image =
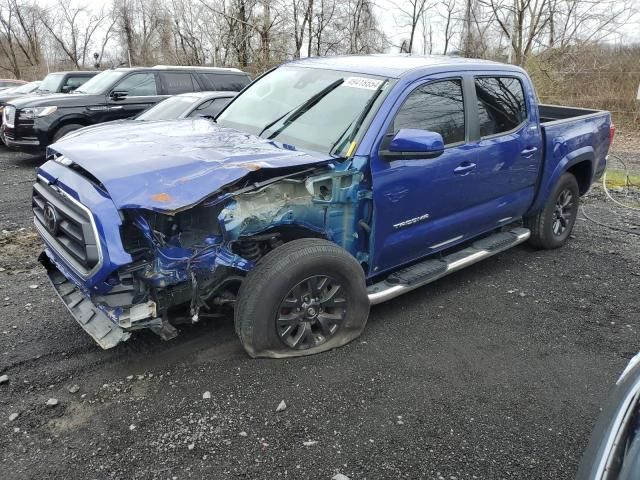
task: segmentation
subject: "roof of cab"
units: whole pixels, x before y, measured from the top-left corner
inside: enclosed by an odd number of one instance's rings
[[[248,75],[246,72],[236,68],[219,67],[197,66],[186,66],[164,65],[157,65],[150,67],[119,67],[111,69],[111,70],[127,72],[129,71],[154,70],[179,70],[200,71],[203,73],[237,74]]]
[[[76,70],[72,71],[62,71],[50,72],[50,74],[57,75],[66,74],[70,74],[70,75],[74,74],[89,75],[95,75],[101,72],[99,70],[85,71],[87,70],[82,70],[74,71]]]
[[[288,65],[316,68],[333,69],[358,73],[398,78],[410,72],[436,68],[440,70],[444,68],[449,68],[453,70],[499,68],[504,70],[521,71],[520,67],[491,61],[458,57],[431,55],[432,56],[391,54],[377,54],[373,55],[349,56],[314,57],[289,62]]]

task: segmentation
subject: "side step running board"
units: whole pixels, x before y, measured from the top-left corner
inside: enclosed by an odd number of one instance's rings
[[[431,259],[400,270],[392,274],[384,280],[368,287],[368,295],[371,305],[379,304],[432,282],[451,273],[522,243],[530,237],[530,230],[525,228],[516,228],[506,232],[500,232],[476,241],[471,246],[455,252],[440,259]]]

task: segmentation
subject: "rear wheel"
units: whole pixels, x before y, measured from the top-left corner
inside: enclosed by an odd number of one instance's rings
[[[559,248],[565,244],[574,227],[577,216],[579,203],[579,187],[576,179],[571,173],[564,173],[548,198],[542,211],[538,214],[524,219],[525,226],[531,230],[531,236],[529,242],[536,247],[547,249]]]
[[[277,248],[265,256],[247,276],[241,286],[236,304],[235,317],[236,330],[245,349],[253,357],[269,357],[276,358],[309,355],[341,346],[358,337],[364,328],[368,317],[369,306],[363,270],[353,257],[341,248],[325,240],[315,239],[294,240]]]
[[[54,134],[52,139],[52,143],[55,143],[64,137],[66,134],[84,127],[84,125],[78,124],[68,124],[59,128]]]

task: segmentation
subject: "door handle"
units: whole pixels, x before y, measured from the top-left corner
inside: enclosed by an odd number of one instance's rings
[[[528,148],[521,151],[521,154],[526,158],[531,158],[536,151],[537,153],[538,148],[536,147],[531,147],[533,148]]]
[[[459,175],[465,175],[469,174],[472,170],[476,168],[476,163],[464,162],[454,169],[454,174]]]
[[[123,106],[111,106],[110,105],[109,110],[119,110],[123,109]]]

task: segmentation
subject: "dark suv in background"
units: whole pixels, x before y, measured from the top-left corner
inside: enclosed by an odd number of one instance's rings
[[[99,71],[68,71],[66,72],[57,72],[49,73],[43,80],[35,93],[40,94],[63,93],[70,93],[74,91],[85,83],[90,79],[100,73]]]
[[[17,99],[11,102],[5,107],[0,135],[9,148],[30,152],[43,151],[49,144],[54,143],[68,133],[85,126],[132,117],[169,96],[189,92],[220,90],[239,91],[251,81],[249,75],[237,69],[222,68],[157,66],[146,68],[119,68],[102,72],[69,95],[50,95]]]

